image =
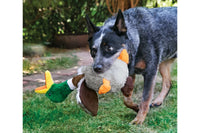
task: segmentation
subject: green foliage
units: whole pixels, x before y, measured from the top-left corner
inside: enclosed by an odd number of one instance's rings
[[[176,132],[177,128],[177,119],[173,119],[176,118],[177,118],[177,82],[173,80],[172,87],[167,98],[167,99],[171,99],[169,100],[164,101],[165,107],[161,106],[161,108],[156,108],[152,110],[150,110],[149,114],[150,114],[148,118],[147,116],[148,125],[154,128],[154,129],[158,129],[162,132],[167,132],[164,130],[169,129],[166,131],[173,131],[173,133]],[[155,127],[155,125],[160,125],[157,127]],[[160,118],[155,117],[157,116],[160,116]]]
[[[173,69],[171,73],[172,76],[177,76],[177,60],[173,65]]]
[[[64,102],[60,103],[55,103],[51,102],[48,98],[41,94],[37,94],[33,92],[25,92],[23,95],[23,128],[24,132],[65,132],[75,133],[77,132],[94,133],[99,132],[108,133],[106,132],[123,133],[157,133],[176,133],[177,131],[177,81],[173,80],[173,85],[170,92],[164,102],[160,107],[150,109],[150,110],[143,125],[129,125],[129,122],[135,118],[136,114],[133,110],[127,108],[123,103],[123,97],[120,92],[116,93],[110,93],[103,95],[99,95],[99,109],[97,117],[93,117],[84,112],[76,103],[76,91],[73,91],[67,98]],[[142,89],[138,86],[143,86],[143,83],[139,82],[136,82],[133,96],[133,100],[139,102],[142,94]],[[156,85],[156,89],[161,88],[160,83]],[[177,68],[173,68],[173,71]],[[173,76],[176,77],[176,75]]]
[[[23,70],[29,70],[31,65],[29,60],[23,60]]]
[[[62,57],[54,59],[49,59],[47,60],[43,59],[42,61],[42,59],[34,61],[31,61],[31,59],[24,59],[23,62],[23,72],[24,76],[26,74],[31,74],[46,71],[44,70],[49,70],[64,69],[69,68],[76,65],[78,61],[78,60],[76,56],[71,56],[73,57]]]
[[[173,6],[177,6],[177,0],[141,0],[147,2],[145,3],[145,7],[151,8],[158,7],[166,7]]]
[[[23,42],[34,42],[36,43],[41,42],[45,43],[47,42],[51,42],[56,34],[78,34],[87,33],[87,31],[85,19],[85,15],[88,14],[92,21],[98,26],[102,26],[104,21],[112,15],[108,11],[106,4],[106,0],[47,0],[49,1],[43,0],[24,0],[23,5]],[[177,6],[177,0],[140,0],[138,6],[142,6],[151,8],[154,7]]]
[[[26,42],[51,42],[55,34],[80,34],[85,33],[87,32],[85,19],[85,15],[88,14],[91,18],[94,23],[100,23],[110,16],[105,3],[104,1],[88,0],[81,1],[75,0],[35,0],[34,1],[30,0],[26,0],[23,4],[23,40]]]

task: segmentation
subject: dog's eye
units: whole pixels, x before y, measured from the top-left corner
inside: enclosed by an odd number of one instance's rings
[[[113,47],[111,47],[107,45],[105,45],[105,50],[106,52],[110,52],[113,51]]]
[[[96,48],[92,48],[91,52],[91,56],[94,58],[96,56],[97,50]]]

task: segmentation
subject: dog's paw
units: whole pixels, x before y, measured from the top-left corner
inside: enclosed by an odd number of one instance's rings
[[[145,118],[144,116],[139,116],[137,115],[135,119],[130,122],[129,124],[135,124],[140,125],[144,122]]]
[[[151,109],[153,107],[158,107],[162,105],[162,102],[154,102],[150,104]]]

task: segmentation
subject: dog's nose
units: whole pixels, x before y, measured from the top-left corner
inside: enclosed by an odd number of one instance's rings
[[[93,68],[95,72],[99,72],[98,73],[102,71],[103,66],[101,65],[95,65]]]

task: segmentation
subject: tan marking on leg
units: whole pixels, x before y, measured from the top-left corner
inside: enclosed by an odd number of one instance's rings
[[[127,107],[132,109],[137,112],[138,112],[139,108],[137,104],[134,103],[132,97],[133,89],[134,85],[133,85],[135,80],[135,76],[134,74],[133,79],[130,77],[128,77],[126,82],[125,85],[121,90],[124,96],[124,103]]]
[[[78,75],[74,77],[73,76],[72,83],[75,85],[73,86],[79,87],[77,86],[79,81],[84,77],[84,74],[80,74],[82,75]]]
[[[139,111],[137,115],[134,120],[133,120],[129,123],[134,124],[142,124],[144,121],[149,110],[149,108],[150,100],[146,101],[145,101],[141,103],[139,107]]]
[[[157,98],[153,101],[152,106],[158,106],[162,104],[170,89],[171,85],[171,78],[170,76],[171,66],[175,59],[170,59],[172,60],[168,60],[163,62],[159,65],[159,70],[161,74],[162,78],[162,89],[160,93]]]
[[[132,95],[128,97],[124,96],[124,103],[126,106],[127,107],[132,109],[136,112],[140,111],[139,110],[139,106],[133,102]]]
[[[146,68],[146,62],[145,64],[144,60],[141,59],[140,61],[136,63],[135,68],[144,69]]]
[[[134,120],[131,121],[130,124],[142,124],[144,121],[149,110],[149,106],[152,99],[155,85],[156,81],[156,75],[158,74],[156,74],[152,82],[151,88],[149,89],[151,89],[149,93],[150,93],[148,99],[144,101],[144,99],[142,99],[142,103],[141,101],[139,108],[139,111],[137,115]]]

